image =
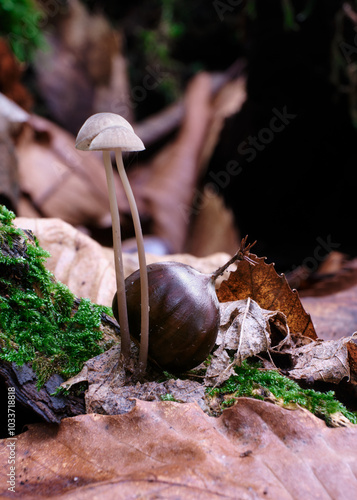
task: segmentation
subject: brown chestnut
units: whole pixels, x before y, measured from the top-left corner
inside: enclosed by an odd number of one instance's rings
[[[214,346],[218,331],[219,323],[219,304],[215,290],[215,283],[216,275],[203,274],[190,266],[176,262],[164,262],[147,265],[149,290],[149,358],[163,369],[173,372],[184,372],[202,363],[207,357]],[[130,335],[136,342],[140,342],[141,315],[140,292],[140,273],[138,269],[126,279],[125,284]],[[113,315],[118,319],[116,295],[113,300]]]

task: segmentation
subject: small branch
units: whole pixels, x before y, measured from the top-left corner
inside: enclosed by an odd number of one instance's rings
[[[256,241],[246,246],[248,236],[245,236],[242,240],[239,250],[237,252],[228,262],[218,269],[212,274],[212,278],[214,281],[225,272],[228,267],[232,264],[239,260],[245,260],[251,264],[255,266],[256,262],[248,256],[251,249],[256,243]]]

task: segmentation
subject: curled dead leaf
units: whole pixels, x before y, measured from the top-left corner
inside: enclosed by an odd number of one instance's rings
[[[347,337],[333,341],[324,341],[320,340],[298,348],[293,351],[291,355],[294,368],[289,371],[289,376],[296,380],[320,381],[338,384],[344,378],[350,379],[350,368],[348,356],[348,349],[347,344],[353,342],[351,337]]]
[[[261,353],[267,353],[273,345],[275,349],[279,350],[281,346],[291,342],[289,331],[284,315],[280,312],[264,311],[253,299],[249,299],[220,303],[220,327],[216,343],[218,347],[213,353],[205,377],[205,384],[218,386],[234,374],[234,366],[240,366],[243,360]],[[279,324],[279,335],[272,336],[271,325]]]
[[[221,302],[225,302],[246,299],[249,297],[257,302],[261,308],[268,310],[281,311],[286,317],[289,328],[292,333],[315,340],[317,337],[310,315],[306,313],[302,305],[297,291],[291,289],[284,275],[278,275],[275,270],[273,264],[265,264],[265,257],[258,257],[250,252],[248,256],[253,263],[243,260],[238,263],[236,271],[232,272],[227,280],[222,283],[217,293],[218,297]]]
[[[240,365],[243,360],[262,351],[266,351],[270,346],[270,338],[267,329],[267,322],[261,309],[255,301],[249,298],[246,300],[237,301],[222,304],[220,308],[221,314],[221,320],[220,335],[224,334],[224,343],[226,349],[236,351],[235,358],[237,364]]]

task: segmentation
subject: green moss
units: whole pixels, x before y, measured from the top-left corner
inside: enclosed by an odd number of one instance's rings
[[[177,402],[177,401],[172,394],[168,393],[164,395],[159,396],[161,397],[159,398],[163,401],[170,401]]]
[[[340,413],[354,424],[357,424],[357,414],[353,412],[348,411],[344,405],[335,399],[333,390],[325,393],[309,389],[303,389],[295,382],[274,370],[264,370],[259,368],[259,364],[250,364],[245,360],[241,366],[235,368],[236,374],[230,377],[220,388],[208,389],[207,393],[209,397],[221,397],[222,401],[221,405],[222,409],[233,405],[236,401],[238,397],[251,397],[259,399],[266,399],[271,393],[284,407],[299,406],[305,408],[317,416],[324,419],[329,424],[334,413]]]
[[[30,363],[37,374],[39,388],[54,373],[58,373],[67,378],[79,372],[88,359],[101,353],[108,347],[104,345],[100,328],[102,313],[111,313],[110,309],[93,304],[87,299],[76,300],[74,294],[62,283],[55,281],[54,276],[45,268],[44,263],[49,254],[40,247],[37,239],[17,228],[13,224],[14,214],[0,205],[0,349],[0,359],[15,363],[20,366],[25,363]]]

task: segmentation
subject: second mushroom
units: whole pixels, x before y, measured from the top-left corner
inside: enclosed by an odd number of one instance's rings
[[[146,148],[139,137],[135,133],[131,125],[122,117],[113,113],[99,113],[88,118],[79,131],[76,141],[76,148],[81,150],[102,151],[107,180],[112,223],[116,278],[118,311],[121,334],[121,352],[125,362],[130,357],[130,338],[125,289],[119,213],[114,183],[114,179],[110,152],[114,151],[118,170],[128,201],[132,215],[137,244],[139,262],[141,289],[141,334],[138,372],[140,376],[145,372],[147,360],[149,336],[149,307],[148,280],[144,245],[141,226],[138,211],[133,193],[125,171],[122,156],[122,151],[140,151]]]

